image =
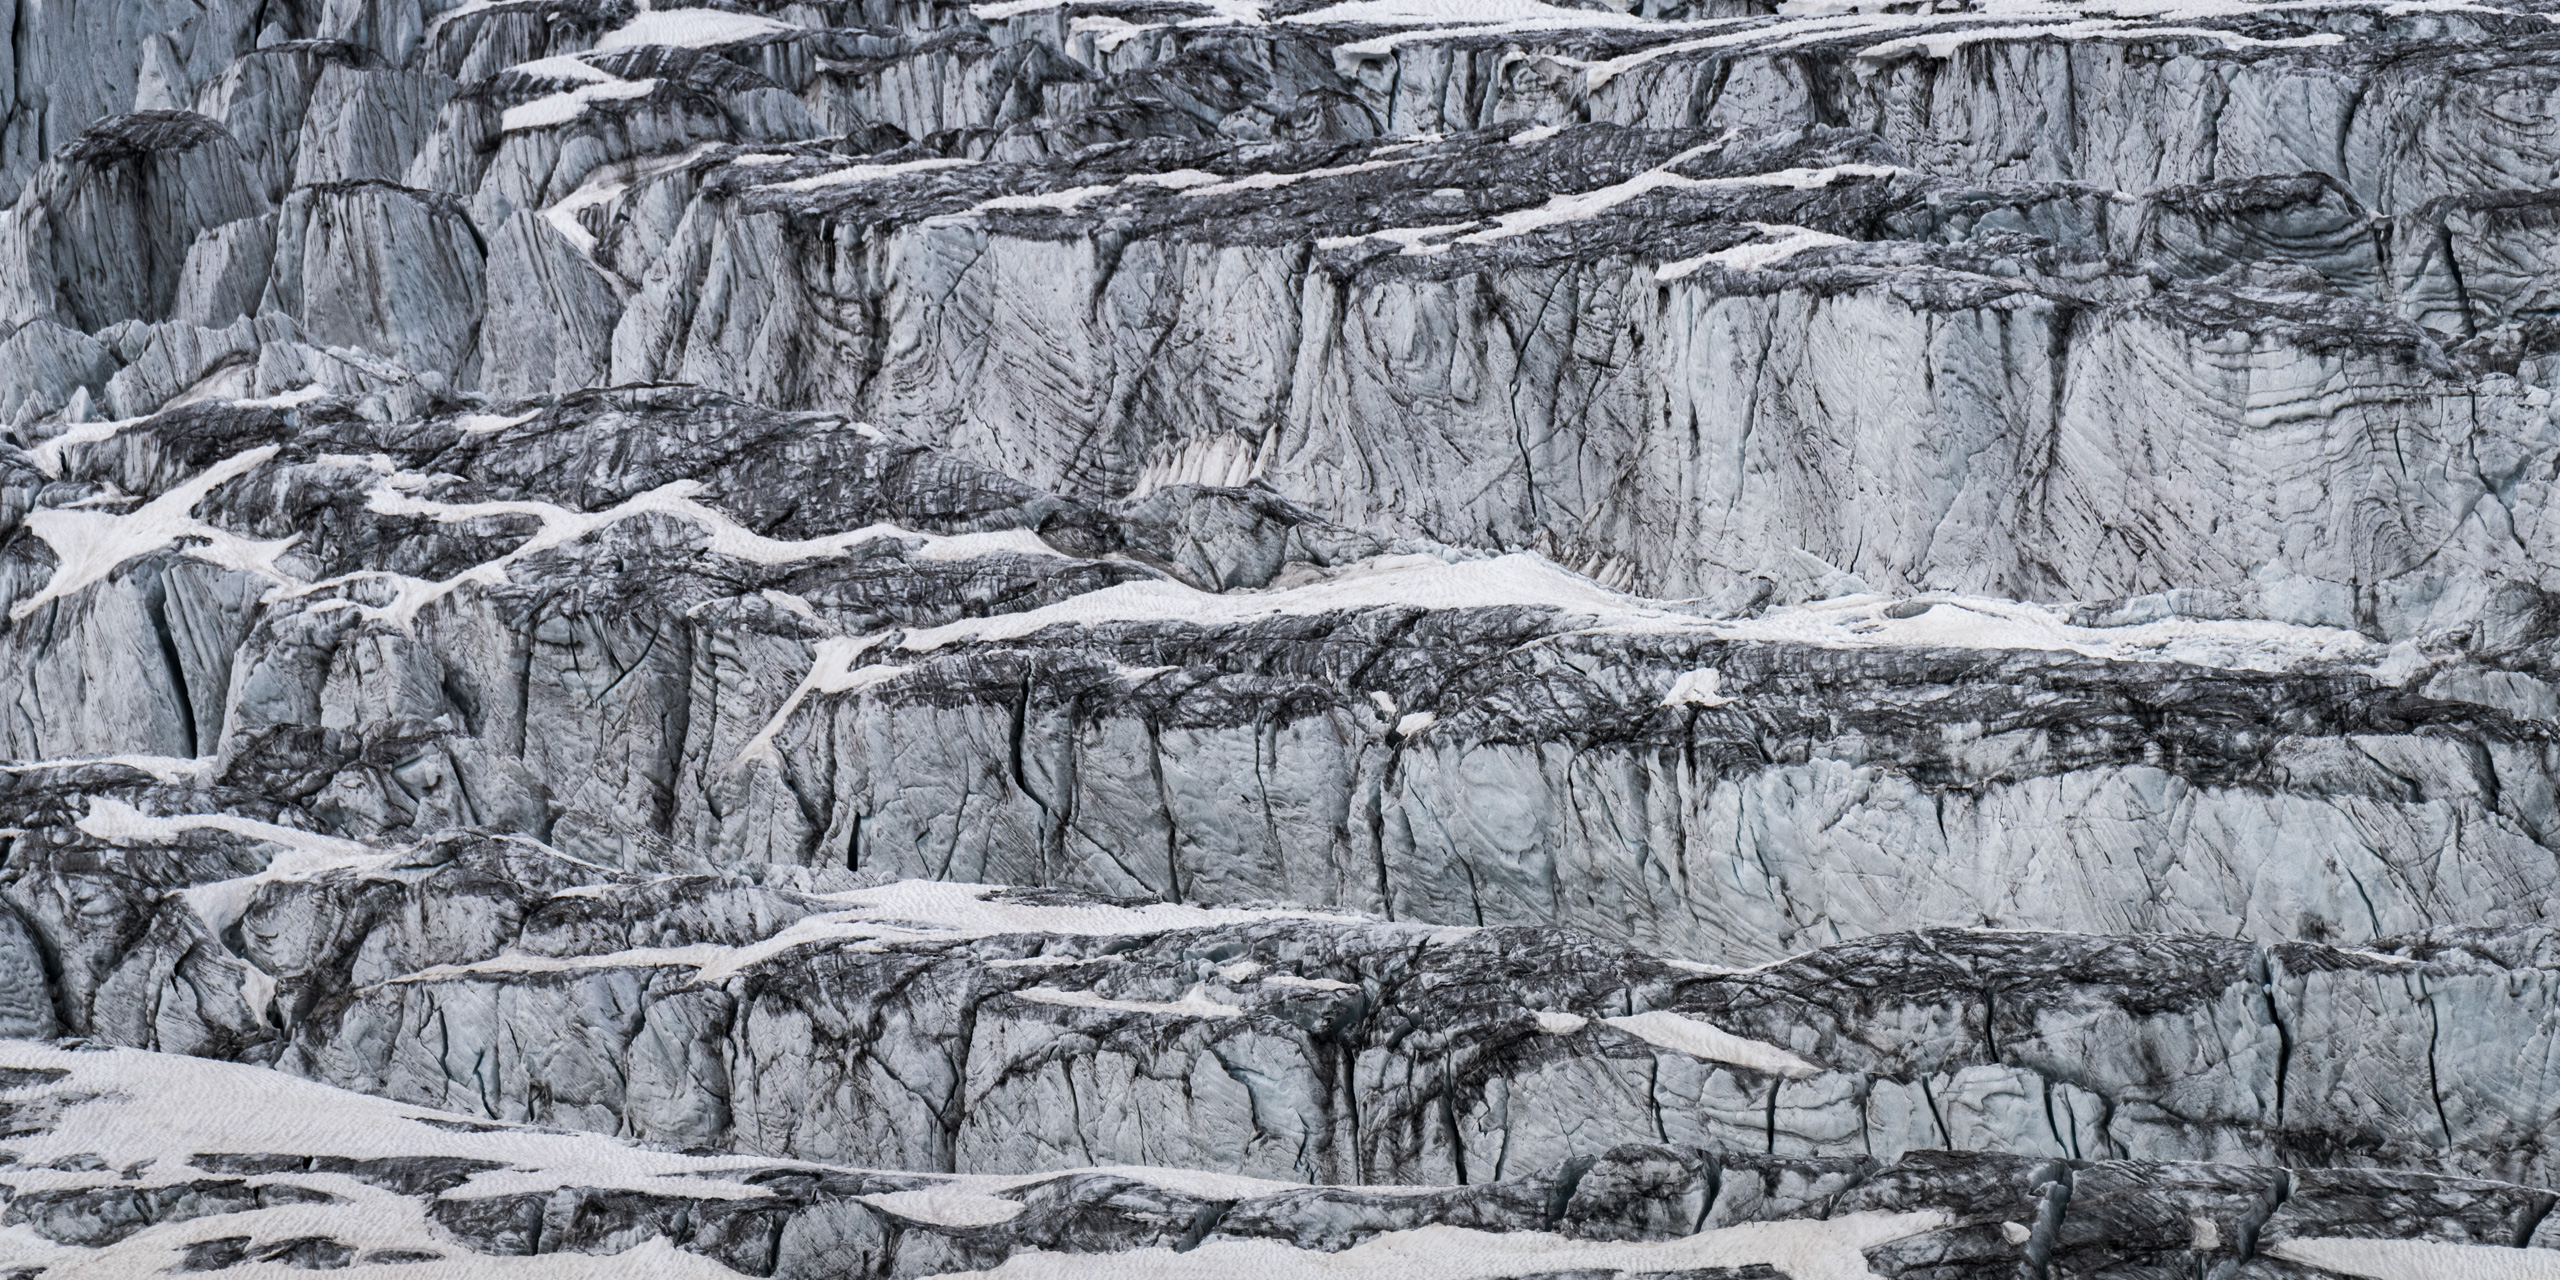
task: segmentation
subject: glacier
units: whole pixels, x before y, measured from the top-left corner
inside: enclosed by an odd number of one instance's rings
[[[1,8],[0,111],[0,1278],[340,1271],[386,1276],[1518,1280],[2375,1280],[2560,1277],[2560,8],[2530,0],[36,0]]]

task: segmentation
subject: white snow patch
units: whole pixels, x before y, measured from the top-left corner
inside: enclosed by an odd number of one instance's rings
[[[1452,564],[1424,555],[1378,557],[1325,581],[1289,588],[1211,594],[1166,580],[1118,584],[1037,609],[909,631],[899,647],[921,653],[957,643],[1013,640],[1050,627],[1130,620],[1160,620],[1218,624],[1275,616],[1306,616],[1338,611],[1397,606],[1445,609],[1510,605],[1550,607],[1626,619],[1680,616],[1645,608],[1530,553],[1514,554]]]
[[[2167,661],[2227,669],[2282,670],[2312,662],[2371,662],[2385,657],[2383,648],[2355,631],[2257,620],[2217,621],[2175,617],[2136,626],[2097,628],[2070,625],[2044,605],[1942,594],[1926,598],[1930,608],[1914,617],[1890,618],[1891,596],[1853,595],[1784,608],[1750,619],[1702,619],[1614,592],[1531,553],[1517,553],[1451,564],[1426,555],[1379,556],[1319,581],[1296,586],[1214,594],[1162,580],[1118,584],[1036,609],[907,631],[896,646],[906,652],[930,652],[953,644],[1014,641],[1049,628],[1149,620],[1215,625],[1265,618],[1391,607],[1425,608],[1542,607],[1590,617],[1597,628],[1843,648],[1889,647],[2057,650],[2113,661]],[[1380,713],[1395,714],[1391,699]]]
[[[597,237],[581,223],[577,216],[584,209],[605,204],[621,196],[630,187],[627,182],[590,180],[568,196],[543,210],[541,216],[578,250],[580,255],[592,260]]]
[[[528,556],[571,543],[624,520],[655,514],[690,522],[706,535],[705,551],[762,564],[777,565],[838,556],[859,545],[883,539],[904,540],[919,559],[956,560],[994,554],[1059,554],[1025,529],[947,536],[920,534],[885,522],[806,540],[778,540],[748,530],[726,514],[692,499],[704,486],[696,480],[678,480],[635,496],[603,512],[581,512],[540,501],[443,502],[415,496],[411,491],[431,484],[433,477],[401,472],[379,482],[368,494],[368,509],[384,514],[424,516],[446,524],[507,515],[530,516],[542,524],[537,534],[507,553],[436,584],[406,578],[399,601],[389,607],[367,608],[367,615],[409,626],[422,607],[472,581],[491,586],[505,581],[509,566]],[[343,582],[339,579],[311,585],[297,595]]]
[[[760,15],[697,8],[644,11],[632,21],[602,37],[595,46],[599,50],[648,45],[676,46],[699,48],[731,44],[803,29],[796,25]]]
[[[1642,29],[1652,31],[1674,31],[1708,24],[1700,22],[1667,22],[1644,20],[1628,14],[1604,10],[1565,10],[1550,6],[1536,6],[1544,12],[1508,21],[1498,21],[1476,25],[1440,25],[1404,24],[1406,29],[1336,46],[1334,56],[1337,69],[1351,75],[1363,60],[1392,56],[1399,46],[1424,40],[1448,41],[1520,36],[1582,28]],[[1556,56],[1553,60],[1570,65],[1575,59]]]
[[[234,406],[247,408],[292,409],[325,397],[329,392],[324,388],[317,385],[306,385],[299,388],[257,398],[235,399]]]
[[[326,599],[311,607],[314,614],[354,608],[365,620],[386,620],[407,628],[421,610],[469,582],[492,584],[503,579],[503,573],[483,575],[471,570],[446,581],[434,582],[388,571],[359,570],[337,577],[271,591],[263,602],[270,603],[293,600],[365,581],[388,583],[392,589],[392,603],[381,606],[369,606],[348,598]]]
[[[1802,40],[1910,29],[1915,20],[1921,25],[1980,21],[1979,15],[1964,13],[1917,15],[1880,15],[1851,13],[1801,16],[1773,21],[1757,16],[1707,20],[1695,24],[1698,28],[1718,30],[1719,34],[1667,43],[1616,58],[1585,65],[1584,82],[1587,90],[1596,91],[1623,73],[1663,58],[1752,43],[1779,36]]]
[[[1709,623],[1711,631],[1728,639],[1802,643],[1830,647],[1925,647],[2065,651],[2115,661],[2169,661],[2227,669],[2272,671],[2316,661],[2357,662],[2386,657],[2383,647],[2351,630],[2255,620],[2207,620],[2173,617],[2134,626],[2097,628],[2072,626],[2043,605],[1940,594],[1921,599],[1931,607],[1914,617],[1892,618],[1884,610],[1898,602],[1879,594],[1845,596],[1771,611],[1760,618]]]
[[[1540,1010],[1535,1012],[1534,1018],[1542,1033],[1554,1035],[1564,1035],[1581,1031],[1588,1025],[1589,1019],[1583,1016],[1565,1012]]]
[[[563,80],[591,84],[605,84],[614,82],[619,78],[573,55],[557,55],[514,65],[508,69],[539,79],[558,81]]]
[[[1395,725],[1394,734],[1400,738],[1410,738],[1430,728],[1436,723],[1437,717],[1435,712],[1427,711],[1419,711],[1403,715]]]
[[[175,396],[162,403],[161,412],[192,405],[219,402],[235,402],[248,394],[256,375],[256,366],[249,361],[242,360],[224,364],[203,376]],[[78,394],[85,395],[85,388]]]
[[[501,118],[502,133],[560,125],[576,120],[592,102],[641,98],[654,91],[657,83],[654,79],[635,81],[609,80],[550,95],[506,109]]]
[[[1018,1216],[1026,1209],[1023,1203],[974,1190],[963,1184],[947,1184],[938,1186],[859,1196],[861,1201],[911,1220],[962,1228],[997,1226]]]
[[[697,983],[718,984],[752,966],[804,946],[881,941],[961,941],[1012,934],[1060,934],[1086,936],[1131,936],[1280,919],[1324,920],[1355,924],[1355,918],[1300,911],[1204,908],[1158,903],[1135,909],[1100,905],[1052,906],[984,901],[1001,886],[906,880],[882,887],[821,896],[820,901],[845,908],[803,918],[765,940],[741,946],[713,944],[642,948],[592,955],[563,957],[509,954],[467,964],[434,966],[392,980],[401,983],[445,981],[482,974],[551,973],[614,968],[692,967]],[[1143,1011],[1225,1016],[1185,1006],[1147,1006]],[[1060,993],[1070,1003],[1082,998],[1080,993]]]
[[[1426,25],[1550,22],[1559,27],[1598,25],[1653,25],[1617,12],[1561,8],[1535,0],[1346,0],[1337,4],[1293,16],[1288,21],[1301,24]]]
[[[2375,1280],[2560,1280],[2560,1251],[2433,1241],[2305,1237],[2279,1241],[2266,1249],[2273,1257],[2324,1270]]]
[[[695,1197],[760,1198],[770,1193],[742,1183],[703,1177],[703,1173],[795,1163],[755,1157],[689,1157],[631,1146],[601,1135],[547,1132],[473,1119],[484,1132],[455,1132],[418,1122],[442,1113],[311,1083],[267,1068],[124,1049],[70,1052],[28,1041],[0,1041],[0,1065],[69,1070],[73,1078],[45,1087],[93,1097],[65,1108],[52,1130],[11,1140],[23,1170],[75,1153],[105,1153],[118,1167],[153,1160],[142,1186],[184,1181],[201,1175],[187,1167],[195,1152],[265,1151],[362,1159],[391,1156],[466,1156],[505,1161],[511,1168],[484,1172],[448,1195],[464,1199],[567,1184],[664,1191]]]
[[[1116,191],[1121,188],[1117,184],[1074,187],[1045,193],[999,196],[981,202],[970,209],[970,213],[1043,210],[1063,212],[1071,211],[1086,200]]]
[[[1096,51],[1108,54],[1116,50],[1130,39],[1150,31],[1163,29],[1169,24],[1153,23],[1133,23],[1119,18],[1102,15],[1079,16],[1069,22],[1070,33],[1093,35]]]
[[[1716,1061],[1791,1078],[1801,1078],[1819,1074],[1821,1068],[1778,1046],[1738,1036],[1706,1022],[1668,1011],[1656,1010],[1638,1014],[1604,1019],[1604,1023],[1654,1044],[1704,1060]]]
[[[983,21],[995,22],[1026,14],[1063,8],[1066,0],[1000,0],[995,3],[985,3],[972,6],[973,15]],[[1210,23],[1255,25],[1264,21],[1264,5],[1257,0],[1198,0],[1215,13]]]
[[[888,164],[860,164],[809,177],[764,185],[763,190],[805,191],[891,178],[907,174],[974,165],[977,161],[965,158],[934,158]]]
[[[278,453],[280,446],[267,445],[234,455],[127,514],[43,507],[25,515],[22,523],[54,550],[58,563],[45,588],[16,605],[9,614],[12,621],[25,618],[50,601],[66,597],[102,580],[127,561],[182,541],[201,543],[186,547],[187,555],[233,570],[259,574],[279,582],[288,580],[274,563],[300,536],[272,541],[247,539],[196,519],[191,512],[212,490],[265,464]]]
[[[937,1187],[916,1190],[945,1192],[938,1197],[906,1192],[888,1194],[913,1197],[903,1201],[891,1201],[887,1207],[912,1217],[924,1216],[899,1207],[904,1203],[932,1213],[948,1213],[947,1223],[971,1214],[1002,1222],[994,1205],[970,1203],[967,1198],[1000,1199],[1004,1193],[1035,1187],[1061,1177],[1099,1175],[1129,1179],[1199,1199],[1237,1201],[1303,1189],[1302,1184],[1176,1167],[1100,1165],[1066,1171],[1008,1175],[951,1175]],[[1426,1193],[1444,1188],[1396,1185],[1361,1187],[1371,1195]]]
[[[575,54],[559,54],[543,59],[516,62],[515,67],[506,67],[511,72],[519,72],[535,79],[574,79],[581,84],[610,84],[620,78],[600,67],[589,67],[585,60]]]
[[[539,416],[541,410],[535,409],[514,415],[500,415],[479,413],[463,415],[457,422],[457,428],[465,436],[489,434],[528,422]]]
[[[627,886],[614,883],[590,883],[570,886],[556,891],[550,896],[556,898],[601,899],[610,897]]]
[[[101,1186],[167,1187],[204,1176],[190,1164],[198,1152],[244,1150],[356,1159],[457,1157],[500,1161],[506,1167],[479,1172],[445,1198],[472,1199],[580,1186],[699,1198],[763,1199],[771,1193],[734,1177],[751,1169],[826,1167],[761,1156],[680,1156],[595,1134],[545,1131],[438,1112],[316,1084],[260,1067],[127,1049],[74,1052],[32,1041],[0,1041],[0,1066],[68,1072],[68,1078],[0,1091],[14,1098],[52,1096],[65,1100],[51,1129],[13,1138],[11,1184],[21,1192]],[[1156,1249],[1111,1258],[1113,1275],[1425,1280],[1524,1274],[1542,1257],[1606,1269],[1673,1269],[1767,1260],[1799,1278],[1848,1280],[1835,1256],[1943,1224],[1942,1216],[1865,1214],[1819,1223],[1767,1224],[1649,1245],[1610,1245],[1444,1229],[1398,1233],[1337,1256],[1266,1243],[1205,1246],[1213,1271],[1182,1270],[1197,1256]],[[0,1228],[0,1255],[78,1280],[115,1280],[174,1271],[190,1244],[241,1234],[264,1240],[323,1235],[363,1249],[425,1248],[442,1259],[378,1270],[414,1280],[620,1280],[711,1280],[731,1272],[655,1238],[617,1255],[548,1254],[530,1258],[493,1257],[460,1250],[425,1216],[425,1202],[336,1174],[286,1173],[262,1180],[329,1192],[333,1203],[288,1205],[154,1225],[103,1248],[58,1246],[22,1228]],[[1062,1174],[951,1177],[905,1191],[863,1197],[883,1210],[947,1226],[999,1225],[1022,1212],[1004,1193],[1039,1186]],[[1295,1190],[1295,1184],[1194,1170],[1107,1166],[1078,1172],[1124,1177],[1203,1199],[1238,1200]],[[1093,1257],[1018,1256],[997,1274],[1084,1276]],[[44,1167],[73,1155],[96,1155],[112,1169],[142,1166],[137,1176]],[[1371,1194],[1425,1193],[1429,1187],[1375,1187]]]
[[[1134,1179],[1167,1190],[1205,1200],[1241,1200],[1298,1189],[1295,1184],[1241,1175],[1165,1166],[1103,1166],[1089,1171]],[[1404,1187],[1367,1187],[1370,1192],[1403,1192]],[[1430,1187],[1414,1187],[1413,1191],[1430,1191]]]
[[[687,967],[697,970],[697,980],[719,967],[723,979],[740,966],[730,964],[744,948],[702,943],[671,947],[644,947],[604,953],[563,956],[510,953],[468,963],[433,965],[388,979],[390,985],[428,984],[498,975],[548,974],[638,968]],[[793,944],[819,940],[800,937]]]
[[[1123,181],[1129,184],[1152,185],[1174,190],[1181,190],[1219,183],[1227,180],[1221,175],[1197,169],[1181,169],[1154,174],[1133,175]]]
[[[1253,190],[1270,190],[1309,180],[1338,177],[1395,167],[1409,163],[1408,159],[1372,159],[1344,165],[1291,173],[1265,172],[1183,188],[1184,194],[1197,197]]]
[[[1042,1004],[1166,1016],[1210,1018],[1231,1018],[1243,1015],[1243,1008],[1209,999],[1202,985],[1195,984],[1178,1000],[1171,1002],[1153,1002],[1107,998],[1090,991],[1071,991],[1042,986],[1023,989],[1014,993],[1021,998]]]
[[[1552,138],[1562,132],[1562,125],[1543,125],[1530,128],[1509,137],[1508,142],[1513,145],[1526,145]]]
[[[2336,43],[2342,37],[2325,35],[2263,41],[2232,31],[2141,24],[2221,18],[2295,10],[2312,11],[2393,6],[2359,4],[2349,0],[2312,0],[2295,4],[2254,3],[2249,0],[2131,0],[2063,6],[2029,2],[1996,4],[1978,10],[1904,14],[1847,12],[1848,5],[1789,0],[1775,19],[1757,16],[1649,24],[1656,30],[1706,30],[1715,34],[1672,41],[1611,59],[1582,64],[1585,90],[1596,92],[1620,75],[1664,58],[1749,45],[1780,51],[1819,42],[1869,36],[1894,38],[1860,51],[1863,58],[1886,58],[1915,51],[1943,59],[1965,43],[1990,40],[2131,38],[2197,36],[2215,39],[2230,48],[2311,47]],[[2461,0],[2445,6],[2421,0],[2409,8],[2467,7]],[[1345,46],[1344,52],[1367,52],[1357,46]]]
[[[428,20],[426,28],[427,33],[431,38],[438,29],[450,21],[497,8],[501,4],[512,0],[465,0],[460,4],[436,14]]]
[[[804,598],[796,594],[766,587],[757,594],[759,598],[777,608],[805,619],[816,620],[818,616],[813,606]]]
[[[1371,239],[1382,240],[1399,246],[1401,254],[1411,256],[1425,256],[1446,252],[1450,244],[1428,242],[1481,225],[1478,219],[1464,222],[1417,227],[1389,228],[1361,234],[1320,238],[1316,244],[1319,249],[1329,250],[1349,248]]]
[[[578,189],[541,211],[542,217],[564,236],[619,294],[628,287],[618,276],[596,264],[593,256],[596,238],[577,217],[585,209],[611,203],[642,182],[687,167],[722,144],[714,141],[701,143],[677,155],[656,155],[603,164],[590,171]],[[750,163],[752,157],[738,157],[731,163]]]
[[[33,465],[48,478],[61,478],[61,454],[71,447],[104,441],[130,427],[149,420],[146,416],[126,419],[81,423],[64,432],[37,443],[26,451]]]
[[[1498,1233],[1441,1225],[1384,1233],[1338,1253],[1302,1250],[1274,1241],[1210,1241],[1184,1253],[1161,1246],[1113,1254],[1108,1265],[1113,1280],[1319,1280],[1490,1280],[1565,1272],[1672,1272],[1768,1264],[1794,1280],[1873,1280],[1864,1251],[1952,1223],[1952,1216],[1938,1210],[1898,1214],[1854,1212],[1830,1219],[1749,1223],[1665,1241],[1621,1242],[1584,1241],[1538,1232]],[[987,1280],[1088,1280],[1094,1274],[1092,1256],[1023,1250],[990,1270],[960,1274]]]
[[[1213,10],[1213,18],[1189,20],[1178,25],[1189,27],[1227,24],[1246,25],[1258,25],[1265,21],[1266,5],[1260,0],[1196,0]]]
[[[1680,675],[1663,701],[1663,706],[1694,705],[1713,707],[1728,705],[1737,700],[1720,692],[1721,675],[1718,669],[1709,667],[1693,670]]]
[[[218,760],[214,757],[202,757],[194,759],[140,754],[121,754],[108,756],[0,764],[0,773],[20,773],[98,764],[122,765],[142,771],[162,785],[178,785],[201,782],[210,776]]]
[[[547,1253],[537,1256],[489,1256],[453,1247],[448,1236],[425,1216],[422,1201],[371,1188],[345,1176],[301,1175],[291,1180],[337,1195],[337,1203],[277,1205],[250,1211],[162,1223],[98,1249],[52,1246],[29,1231],[24,1237],[43,1246],[21,1254],[9,1234],[0,1233],[0,1254],[13,1262],[36,1264],[48,1280],[123,1280],[185,1271],[189,1245],[253,1234],[266,1241],[322,1236],[351,1246],[363,1254],[396,1248],[435,1255],[431,1260],[391,1265],[356,1265],[345,1274],[370,1280],[654,1280],[734,1280],[738,1273],[701,1254],[683,1251],[662,1237],[653,1237],[616,1254]],[[311,1274],[288,1264],[249,1261],[225,1268],[246,1280],[286,1280]]]
[[[312,856],[333,859],[359,859],[379,854],[375,849],[359,842],[226,814],[151,815],[112,797],[91,796],[87,814],[75,825],[93,837],[114,842],[166,843],[183,837],[186,832],[201,829],[221,830],[275,844]]]
[[[1847,238],[1806,228],[1777,224],[1751,223],[1758,230],[1777,239],[1752,242],[1662,265],[1655,272],[1655,280],[1666,282],[1684,278],[1710,264],[1732,271],[1753,270],[1772,265],[1812,248],[1851,243]]]
[[[1334,52],[1337,67],[1348,71],[1361,60],[1391,55],[1399,45],[1421,39],[1456,40],[1523,35],[1548,31],[1609,28],[1677,31],[1697,24],[1682,22],[1660,22],[1606,9],[1569,9],[1530,0],[1352,0],[1290,19],[1299,23],[1338,22],[1408,28],[1339,46]]]
[[[1673,171],[1682,163],[1721,149],[1721,141],[1686,150],[1661,166],[1615,184],[1586,192],[1554,195],[1542,206],[1498,215],[1495,227],[1460,237],[1456,243],[1473,244],[1489,243],[1553,226],[1588,219],[1652,191],[1669,189],[1688,190],[1753,187],[1821,188],[1845,178],[1892,176],[1903,171],[1896,167],[1865,164],[1847,164],[1817,168],[1792,168],[1761,174],[1702,179],[1690,178]]]
[[[885,637],[869,636],[865,637],[833,637],[819,641],[814,650],[811,668],[763,727],[730,762],[732,772],[758,760],[778,762],[772,743],[799,707],[811,694],[831,694],[871,687],[881,681],[859,675],[858,661]]]
[[[2217,28],[2148,25],[2103,19],[2064,23],[1971,28],[1902,38],[1859,51],[1860,58],[1883,60],[1915,52],[1940,61],[1973,43],[2050,38],[2064,40],[2198,38],[2215,40],[2228,49],[2283,49],[2324,47],[2344,43],[2345,36],[2333,32],[2286,38],[2266,39]]]
[[[2392,643],[2382,659],[2368,667],[2368,672],[2379,682],[2394,687],[2404,687],[2421,675],[2431,671],[2434,664],[2414,642],[2404,640]]]
[[[861,691],[886,683],[907,673],[911,669],[905,665],[885,664],[869,664],[849,672],[826,691],[831,693]]]
[[[225,814],[152,816],[109,796],[90,797],[87,812],[75,825],[86,834],[115,843],[170,843],[197,829],[219,830],[281,846],[264,870],[252,875],[192,886],[182,893],[189,904],[217,935],[239,919],[259,886],[283,879],[303,878],[329,870],[350,868],[373,869],[392,864],[397,856],[357,842]]]
[[[827,895],[821,900],[846,904],[863,919],[913,924],[940,935],[964,940],[1013,934],[1056,934],[1105,937],[1134,936],[1289,919],[1360,924],[1358,917],[1299,910],[1202,907],[1159,902],[1131,908],[1101,904],[1051,905],[987,901],[1001,886],[910,880],[875,888]]]
[[[1282,973],[1267,976],[1260,980],[1266,985],[1325,991],[1349,991],[1362,989],[1356,984],[1327,978],[1310,978],[1299,975]]]

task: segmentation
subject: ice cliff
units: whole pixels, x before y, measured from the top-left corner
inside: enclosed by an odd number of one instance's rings
[[[0,903],[0,1278],[359,1275],[1378,1280],[2549,1280],[2560,1271],[2560,205],[2560,7],[2462,0],[728,0],[20,0],[0,19]]]

